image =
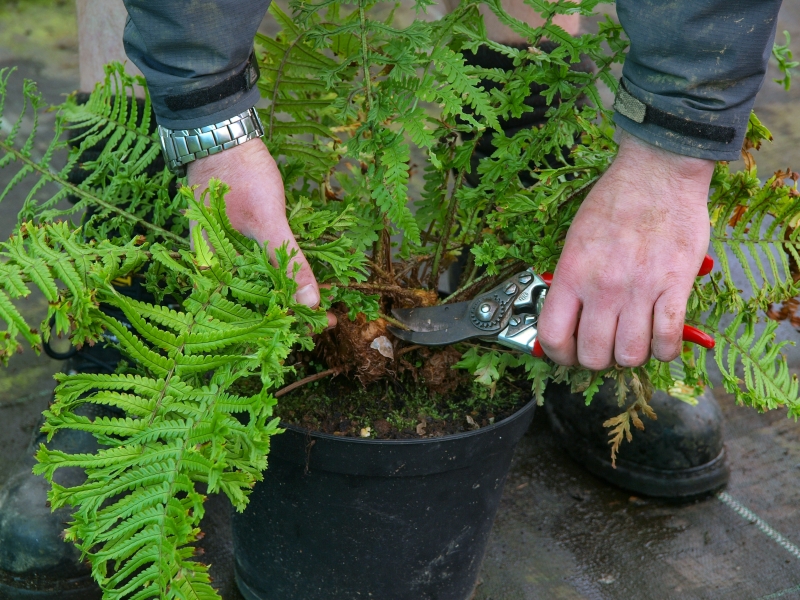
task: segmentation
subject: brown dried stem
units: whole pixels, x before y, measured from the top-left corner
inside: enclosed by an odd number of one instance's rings
[[[304,385],[324,378],[330,375],[338,374],[339,370],[334,368],[331,368],[307,377],[290,384],[279,390],[273,395],[278,398]]]

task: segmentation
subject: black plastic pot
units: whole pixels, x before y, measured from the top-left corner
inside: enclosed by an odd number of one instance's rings
[[[440,438],[413,440],[378,440],[337,437],[288,427],[285,433],[273,438],[265,480],[255,486],[248,509],[232,519],[237,584],[247,600],[302,600],[368,598],[380,600],[467,600],[473,591],[514,449],[531,422],[536,402],[531,401],[511,417],[479,430]]]

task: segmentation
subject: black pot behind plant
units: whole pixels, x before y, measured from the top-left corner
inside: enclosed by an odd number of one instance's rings
[[[234,516],[233,526],[236,578],[240,589],[247,600],[307,600],[365,598],[401,600],[467,600],[473,592],[514,450],[532,420],[535,404],[533,400],[507,419],[475,431],[435,438],[407,440],[381,440],[338,437],[288,426],[285,433],[273,438],[266,478],[254,488],[247,511]]]

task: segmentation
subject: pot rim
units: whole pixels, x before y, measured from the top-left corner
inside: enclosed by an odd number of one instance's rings
[[[513,414],[503,420],[481,428],[466,432],[445,435],[440,437],[405,439],[400,440],[394,439],[380,439],[337,436],[321,432],[308,430],[298,426],[281,422],[279,427],[310,437],[339,442],[380,445],[384,444],[403,445],[438,443],[446,441],[453,441],[490,433],[500,428],[508,425],[536,407],[536,399],[532,396],[529,401]]]

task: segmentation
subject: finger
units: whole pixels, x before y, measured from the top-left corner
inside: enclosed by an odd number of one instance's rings
[[[539,320],[537,338],[544,352],[557,364],[569,366],[577,364],[576,342],[575,333],[581,309],[581,301],[565,286],[559,286],[556,279],[549,290]]]
[[[614,363],[614,347],[619,314],[607,308],[594,308],[590,306],[584,306],[579,329],[577,333],[577,358],[580,365],[590,370],[597,371],[611,367]]]
[[[289,273],[291,274],[299,267],[294,277],[297,284],[297,291],[294,297],[297,302],[308,306],[314,308],[318,307],[320,303],[320,292],[318,284],[309,263],[295,241],[293,237],[286,246],[290,254],[294,251],[295,253],[289,264]]]
[[[624,367],[633,367],[643,365],[650,358],[652,332],[653,308],[650,303],[634,304],[623,308],[618,320],[614,345],[614,359],[617,364]]]
[[[328,331],[335,328],[338,323],[338,319],[336,315],[332,311],[327,311],[326,315],[328,322],[325,330]],[[328,300],[332,300],[333,297],[330,291],[332,284],[328,283],[319,284],[320,294],[326,294]]]
[[[654,309],[653,326],[653,334],[651,346],[653,355],[656,359],[666,362],[673,360],[679,355],[681,347],[686,307],[688,296],[669,289],[661,295],[656,302]]]
[[[337,326],[338,322],[336,315],[332,312],[328,311],[326,314],[328,322],[325,330],[327,331],[333,329]]]

